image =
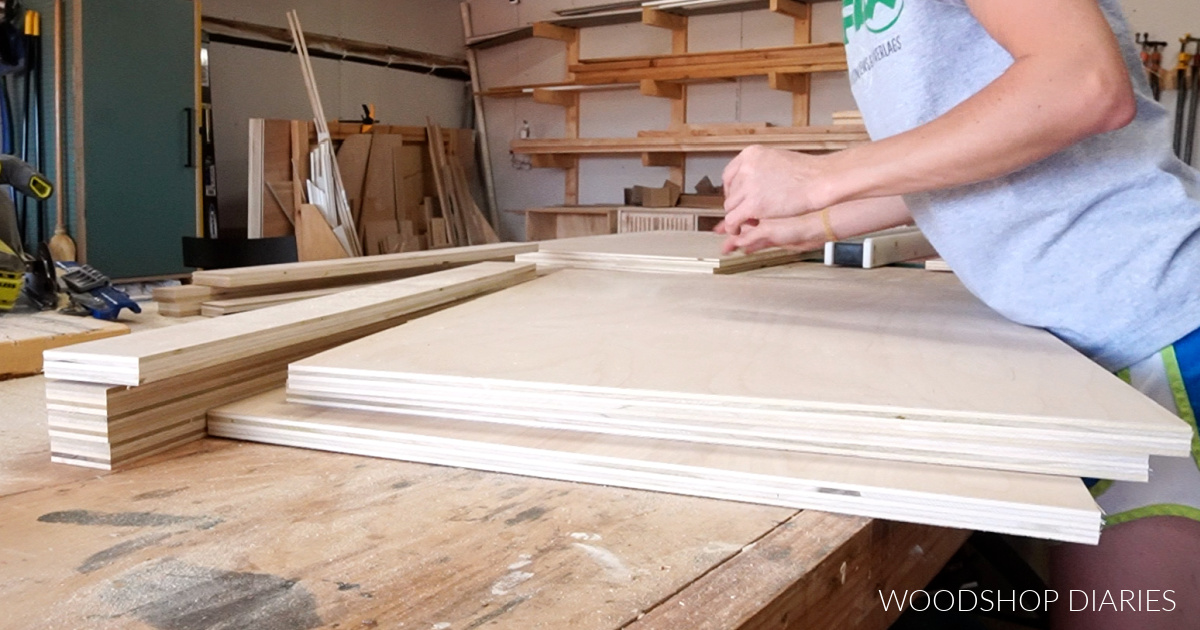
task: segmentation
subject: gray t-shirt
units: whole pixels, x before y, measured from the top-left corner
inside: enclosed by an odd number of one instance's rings
[[[1090,138],[1006,177],[971,185],[905,197],[915,221],[969,289],[990,306],[1013,321],[1046,329],[1112,371],[1142,360],[1200,326],[1200,174],[1173,157],[1169,141],[1170,119],[1152,97],[1129,29],[1116,0],[1098,0],[1121,44],[1139,102],[1135,120],[1125,128]],[[844,16],[851,85],[872,139],[879,140],[927,123],[983,89],[1010,66],[1013,58],[989,35],[960,0],[845,0]]]

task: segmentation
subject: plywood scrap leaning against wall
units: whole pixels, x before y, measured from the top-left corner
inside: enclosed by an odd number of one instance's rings
[[[1046,332],[1008,322],[972,297],[953,276],[914,272],[908,282],[696,276],[562,270],[521,286],[291,364],[288,395],[293,402],[433,415],[486,422],[890,460],[1141,481],[1147,480],[1149,456],[1186,456],[1190,453],[1191,427]]]
[[[447,237],[449,242],[456,245],[472,245],[498,242],[499,238],[474,199],[466,173],[466,167],[463,162],[473,155],[472,144],[464,149],[462,142],[451,143],[449,151],[442,129],[430,120],[427,126],[433,177],[437,189],[439,205],[447,227]]]
[[[287,14],[289,26],[300,63],[306,89],[312,109],[317,133],[317,147],[309,155],[309,178],[306,185],[308,203],[318,208],[347,255],[354,256],[362,255],[361,245],[356,237],[357,232],[334,153],[334,149],[311,63],[305,38],[297,13],[293,10]]]
[[[501,427],[429,417],[343,411],[285,402],[283,392],[277,391],[212,410],[209,415],[210,431],[218,436],[269,443],[546,478],[874,517],[894,520],[1094,544],[1100,536],[1101,513],[1080,479],[894,462],[883,463],[859,458],[802,454],[729,446],[699,448],[683,442],[509,426]]]
[[[350,214],[356,225],[356,238],[365,255],[384,254],[495,242],[493,227],[480,214],[477,220],[467,209],[476,204],[473,191],[478,187],[479,169],[472,148],[473,130],[437,128],[442,148],[435,153],[442,158],[436,173],[426,128],[376,124],[365,130],[362,124],[331,122],[327,125]],[[306,192],[310,169],[309,154],[319,149],[319,132],[311,121],[251,119],[248,237],[253,238],[294,234],[294,208],[311,201]],[[449,216],[441,209],[433,176],[446,178],[446,190],[454,194]],[[451,225],[448,220],[461,205],[468,223]],[[449,231],[453,226],[463,237],[452,241]]]
[[[212,406],[279,386],[283,381],[287,363],[467,299],[532,279],[533,265],[491,262],[414,277],[257,311],[141,332],[115,343],[88,343],[46,357],[57,366],[48,373],[47,400],[53,461],[108,469],[204,436],[204,413]]]
[[[716,274],[724,274],[809,259],[820,259],[820,252],[796,252],[779,249],[766,250],[749,255],[739,252],[722,255],[721,246],[725,237],[711,232],[667,231],[653,231],[556,239],[540,242],[537,251],[517,256],[520,261],[535,263],[541,268],[607,269],[611,270]]]

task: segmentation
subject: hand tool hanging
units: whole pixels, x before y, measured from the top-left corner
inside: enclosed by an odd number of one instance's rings
[[[41,70],[41,13],[27,9],[24,13],[24,42],[26,49],[26,70],[24,83],[22,153],[25,160],[34,165],[39,172],[45,172],[46,166],[42,148],[42,108],[41,93],[42,89]],[[36,238],[39,243],[46,242],[49,237],[49,230],[44,200],[21,194],[23,208],[32,204],[33,212],[37,223]]]
[[[27,51],[22,29],[17,26],[21,19],[23,12],[19,2],[11,0],[0,0],[0,153],[13,154],[13,124],[9,90],[9,77],[25,73],[27,66]],[[17,221],[20,234],[26,238],[26,229],[29,225],[29,217],[24,211]]]
[[[1168,44],[1164,41],[1152,41],[1148,32],[1135,35],[1135,41],[1141,45],[1141,59],[1147,72],[1153,96],[1156,101],[1160,100],[1162,89],[1161,65],[1162,59],[1162,51]]]
[[[1183,161],[1191,163],[1195,132],[1196,112],[1198,100],[1197,90],[1200,86],[1200,68],[1196,68],[1200,60],[1200,38],[1193,37],[1190,33],[1180,39],[1180,51],[1175,69],[1177,90],[1173,147],[1176,154]],[[1188,45],[1196,45],[1198,55],[1188,52]]]
[[[1197,51],[1190,56],[1190,84],[1188,91],[1190,96],[1187,114],[1187,126],[1184,132],[1184,138],[1182,160],[1189,164],[1193,164],[1193,153],[1195,138],[1197,131],[1196,125],[1197,121],[1198,105],[1200,105],[1200,38],[1191,37],[1190,33],[1187,37],[1188,43],[1192,43]]]
[[[65,49],[63,31],[63,0],[54,0],[53,40],[54,50],[53,96],[54,102],[54,172],[60,182],[64,180],[63,137],[64,96],[63,59]],[[54,233],[48,244],[51,253],[56,261],[75,261],[77,252],[75,241],[68,235],[66,230],[64,200],[62,194],[54,197],[56,221]]]

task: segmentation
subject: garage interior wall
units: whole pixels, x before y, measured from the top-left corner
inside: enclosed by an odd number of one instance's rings
[[[523,169],[515,166],[507,146],[527,121],[533,137],[563,137],[565,121],[561,107],[538,104],[527,98],[488,98],[485,105],[498,202],[502,212],[502,237],[521,240],[524,234],[522,208],[562,204],[564,187],[563,172],[552,169]],[[686,113],[690,123],[727,122],[764,122],[789,126],[791,118],[791,94],[769,89],[765,78],[754,77],[727,83],[690,86]],[[634,89],[604,92],[582,92],[580,107],[580,137],[618,137],[635,135],[640,130],[667,128],[670,118],[669,101],[641,95]],[[689,18],[689,51],[702,51],[792,45],[792,19],[765,11]],[[558,41],[531,39],[479,51],[479,67],[483,87],[560,81],[564,79],[565,46]],[[636,184],[658,186],[667,176],[668,169],[643,167],[639,158],[589,157],[581,160],[579,194],[581,204],[620,203],[623,188]],[[1174,64],[1182,24],[1200,33],[1200,3],[1193,0],[1122,0],[1134,30],[1171,42],[1166,55]],[[671,36],[667,30],[632,24],[582,29],[581,58],[669,53]],[[554,10],[597,4],[594,0],[523,0],[515,4],[505,0],[470,0],[474,34],[497,32],[556,17]],[[831,112],[855,108],[845,73],[815,74],[812,83],[811,124],[829,125]],[[841,42],[841,2],[820,2],[813,6],[813,43]],[[715,181],[731,156],[691,157],[687,160],[685,189],[690,191],[701,177],[708,176]],[[1174,111],[1174,92],[1163,94],[1163,105]]]
[[[244,237],[246,228],[248,123],[249,118],[312,119],[297,55],[213,42],[209,54],[213,101],[221,232],[225,237]],[[296,9],[306,32],[388,45],[454,57],[463,57],[463,36],[458,1],[452,0],[235,0],[203,0],[203,15],[287,28],[286,11]],[[360,120],[364,103],[375,103],[376,117],[386,124],[424,126],[426,115],[442,126],[462,127],[469,95],[468,83],[362,64],[314,58],[313,65],[326,114],[331,118]]]

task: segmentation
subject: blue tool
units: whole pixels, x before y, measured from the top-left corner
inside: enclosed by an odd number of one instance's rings
[[[72,309],[64,311],[110,321],[117,320],[122,309],[126,308],[135,313],[141,313],[141,307],[125,293],[113,287],[109,278],[89,265],[81,265],[71,262],[56,262],[55,265],[65,272],[58,279],[68,292]]]

